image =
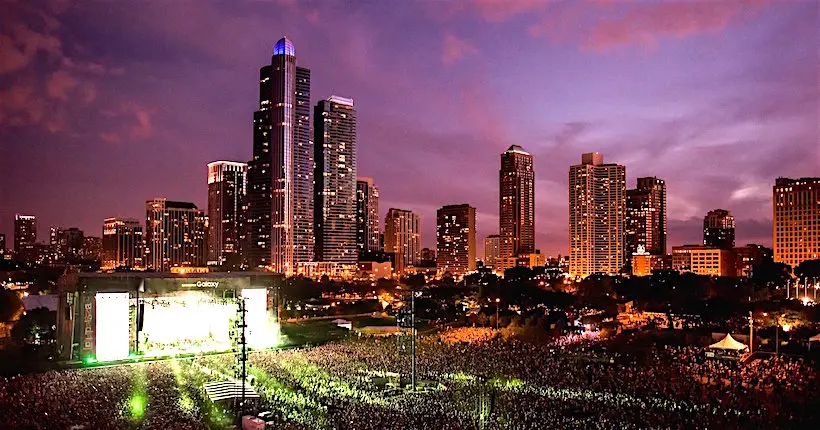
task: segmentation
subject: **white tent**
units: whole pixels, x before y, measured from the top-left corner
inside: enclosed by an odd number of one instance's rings
[[[808,339],[810,343],[811,342],[820,342],[820,333],[818,333],[818,334]]]
[[[722,340],[709,346],[710,349],[714,349],[729,350],[738,351],[743,350],[748,348],[748,346],[732,338],[731,334],[727,334]]]

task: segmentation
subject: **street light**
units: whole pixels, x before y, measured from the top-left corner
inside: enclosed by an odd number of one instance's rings
[[[499,325],[499,308],[500,298],[496,298],[495,300],[496,306],[496,328],[498,331]]]

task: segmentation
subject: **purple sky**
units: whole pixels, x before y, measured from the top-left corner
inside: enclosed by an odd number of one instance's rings
[[[144,217],[144,201],[156,195],[206,206],[206,163],[217,159],[248,160],[252,149],[252,114],[257,105],[257,69],[269,61],[273,44],[284,34],[294,41],[299,65],[312,68],[313,102],[333,94],[355,98],[359,117],[358,175],[373,177],[381,189],[381,213],[394,206],[421,212],[424,246],[435,246],[435,209],[445,204],[469,203],[478,209],[478,240],[498,230],[498,154],[517,143],[536,156],[536,246],[548,254],[567,253],[567,173],[583,152],[600,151],[607,161],[627,165],[628,188],[641,176],[657,175],[668,182],[669,245],[701,241],[701,218],[710,208],[726,208],[736,215],[738,243],[771,243],[771,187],[776,176],[820,176],[820,7],[816,1],[592,1],[550,2],[545,0],[307,1],[210,2],[193,0],[121,2],[1,1],[0,7],[0,230],[11,238],[14,212],[37,214],[41,239],[51,225],[78,227],[97,236],[107,216]]]

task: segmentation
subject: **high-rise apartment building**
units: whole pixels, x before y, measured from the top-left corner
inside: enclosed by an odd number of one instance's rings
[[[357,139],[356,122],[356,113],[352,99],[332,96],[319,102],[314,110],[315,170],[314,174],[315,182],[314,208],[315,256],[316,261],[355,264],[358,260],[357,235],[357,216],[356,143]]]
[[[407,266],[412,265],[416,265],[420,261],[421,241],[421,237],[420,218],[418,214],[408,210],[390,208],[387,213],[385,220],[384,245],[385,252],[394,254],[394,269],[396,274],[402,274]]]
[[[729,211],[721,209],[715,209],[708,212],[703,221],[703,242],[704,246],[721,248],[730,250],[734,248],[735,242],[735,220]]]
[[[102,240],[100,237],[92,236],[85,236],[83,240],[82,258],[89,260],[95,260],[99,261],[101,259],[102,247]]]
[[[379,193],[379,189],[374,183],[372,178],[358,177],[356,185],[357,189],[356,194],[356,218],[357,246],[360,256],[368,253],[381,251],[380,236]]]
[[[462,275],[476,269],[476,209],[467,204],[442,206],[437,212],[437,225],[436,229],[437,235],[436,266],[440,274],[449,272],[453,275]]]
[[[637,187],[626,191],[626,226],[625,237],[626,251],[625,258],[629,259],[637,251],[639,246],[643,246],[646,253],[653,255],[666,255],[667,241],[666,187],[665,181],[654,177],[645,177],[637,179]]]
[[[820,177],[807,177],[798,179],[782,178],[777,178],[773,190],[773,231],[774,261],[788,264],[794,268],[804,261],[809,260],[820,259]]]
[[[244,231],[244,222],[243,203],[246,196],[248,164],[230,161],[216,161],[208,164],[208,262],[212,264],[222,264],[228,262],[237,264],[242,262]]]
[[[144,268],[144,241],[143,228],[139,220],[112,217],[104,219],[102,238],[101,269],[113,269],[121,267],[128,268]]]
[[[625,263],[624,244],[626,193],[625,166],[614,164],[604,164],[602,155],[598,153],[584,153],[580,164],[571,166],[569,172],[569,220],[570,242],[570,275],[584,277],[594,273],[618,274]]]
[[[170,201],[163,198],[156,198],[146,201],[145,250],[145,264],[147,268],[159,271],[167,271],[176,266],[205,266],[207,259],[207,245],[206,238],[208,223],[207,217],[203,211],[198,209],[195,204],[186,202]]]
[[[484,261],[483,259],[484,266],[493,267],[496,265],[496,261],[500,254],[500,235],[495,234],[485,237],[484,242]]]
[[[500,255],[507,257],[533,253],[535,249],[535,212],[533,156],[525,151],[519,145],[512,145],[501,156],[501,168],[499,173],[500,187],[500,232],[501,244]]]
[[[15,214],[14,227],[13,251],[17,258],[23,261],[32,262],[35,256],[35,247],[37,236],[37,225],[36,216],[28,215]]]
[[[282,38],[275,44],[270,64],[260,68],[260,109],[254,113],[254,136],[253,159],[249,162],[248,171],[249,249],[247,255],[251,266],[264,266],[275,272],[289,274],[294,272],[297,262],[312,262],[314,253],[313,208],[314,159],[313,144],[310,135],[310,69],[297,67],[294,46],[288,38]]]
[[[50,227],[49,241],[51,260],[54,261],[70,258],[80,258],[82,254],[84,239],[84,232],[76,227],[66,229],[59,227]]]

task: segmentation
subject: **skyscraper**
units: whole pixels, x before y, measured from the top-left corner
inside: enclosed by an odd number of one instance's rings
[[[53,261],[69,258],[77,258],[81,257],[84,241],[84,232],[76,227],[66,229],[59,227],[50,227],[49,241],[51,257]]]
[[[310,69],[297,67],[294,46],[288,38],[282,38],[275,44],[271,64],[260,68],[260,99],[259,110],[254,113],[254,138],[253,159],[249,162],[248,171],[249,244],[248,257],[251,265],[268,267],[275,272],[288,274],[293,273],[296,263],[312,261],[314,251],[313,210],[313,144],[310,137]]]
[[[6,254],[6,237],[5,233],[0,233],[0,257],[4,257]]]
[[[512,145],[501,156],[501,168],[499,173],[500,189],[500,256],[507,257],[533,253],[535,249],[534,206],[535,207],[533,157],[517,145]]]
[[[638,246],[643,246],[646,252],[652,255],[665,255],[667,246],[666,186],[665,181],[654,177],[646,177],[637,179],[637,187],[626,191],[626,230],[625,234],[626,252],[625,258],[629,259],[638,250]]]
[[[356,214],[357,224],[357,246],[360,256],[367,253],[377,251],[381,251],[380,236],[379,197],[379,189],[374,183],[372,178],[363,177],[359,177],[356,184],[357,190]]]
[[[332,96],[319,102],[314,110],[315,162],[315,186],[314,207],[315,257],[318,261],[354,264],[358,261],[357,230],[356,133],[356,113],[352,99]]]
[[[439,273],[449,272],[454,275],[462,275],[475,269],[476,251],[476,209],[467,204],[445,206],[437,210],[437,248],[436,252],[437,258],[436,263]]]
[[[33,257],[34,249],[37,237],[37,222],[35,216],[27,215],[15,214],[14,227],[14,238],[13,242],[14,252],[18,259],[27,260]]]
[[[796,267],[802,262],[808,260],[820,259],[820,178],[815,177],[797,179],[783,178],[777,178],[773,190],[773,230],[774,260]]]
[[[144,241],[143,228],[138,220],[112,217],[104,220],[102,239],[101,268],[106,269],[114,269],[119,267],[134,268],[144,268]]]
[[[715,209],[708,212],[703,221],[703,243],[705,246],[731,250],[735,244],[735,222],[734,218],[729,211],[721,209]]]
[[[217,264],[222,264],[228,261],[235,264],[242,263],[244,216],[242,205],[246,195],[247,185],[247,173],[248,167],[246,163],[227,161],[216,161],[208,164],[208,261]]]
[[[147,268],[159,271],[166,271],[175,266],[205,266],[207,257],[206,235],[208,224],[207,216],[192,203],[173,201],[169,201],[163,198],[156,198],[146,201],[145,252],[145,263]]]
[[[495,267],[496,263],[496,259],[500,256],[500,235],[495,234],[485,237],[484,242],[484,260],[483,262],[485,266]]]
[[[615,164],[604,164],[602,155],[598,153],[584,153],[580,164],[571,166],[569,172],[569,221],[570,243],[570,275],[584,277],[594,273],[619,273],[625,263],[624,250],[626,175],[624,166]]]
[[[385,252],[393,253],[395,262],[394,269],[396,274],[401,274],[408,265],[416,265],[420,260],[421,240],[420,217],[412,211],[392,208],[390,208],[385,219],[384,246]]]

